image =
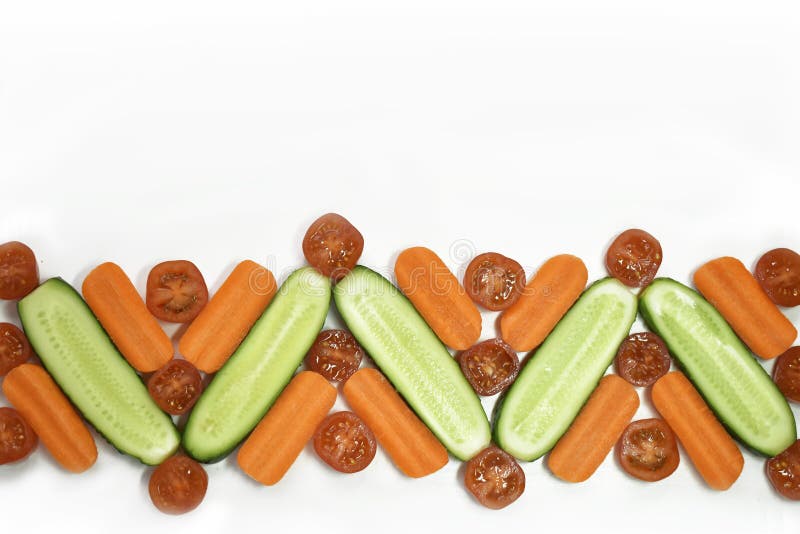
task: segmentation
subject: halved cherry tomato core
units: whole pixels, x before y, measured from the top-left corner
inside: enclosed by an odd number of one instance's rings
[[[185,360],[173,359],[168,362],[150,377],[147,384],[149,393],[161,409],[172,415],[180,415],[186,413],[197,401],[202,391],[202,378],[200,373],[192,363]]]
[[[362,253],[364,244],[363,235],[346,219],[337,213],[329,213],[322,216],[312,223],[305,234],[302,245],[303,253],[309,264],[325,276],[330,277],[334,282],[339,280],[355,267]]]
[[[525,475],[518,463],[513,457],[496,446],[492,445],[483,450],[466,463],[465,470],[465,486],[483,506],[493,509],[501,509],[513,503],[523,492],[525,488]]]
[[[663,259],[661,246],[658,240],[650,234],[640,229],[630,229],[621,233],[612,243],[608,249],[606,257],[606,266],[609,273],[629,287],[645,287],[654,279]]]
[[[0,465],[15,462],[28,456],[38,443],[38,438],[32,429],[24,419],[15,409],[7,407],[0,407]]]
[[[150,476],[149,485],[149,493],[152,501],[159,510],[168,514],[183,514],[196,508],[202,501],[206,493],[208,482],[208,475],[202,466],[194,460],[184,455],[179,454],[169,458],[155,469]]]
[[[619,461],[626,472],[636,478],[649,482],[661,480],[673,473],[679,464],[679,454],[674,434],[668,424],[663,419],[653,418],[634,421],[628,425],[621,436],[618,451]]]
[[[206,284],[200,271],[192,262],[185,260],[175,260],[160,263],[152,268],[148,276],[147,285],[146,304],[151,313],[157,318],[167,322],[184,323],[189,322],[197,316],[208,301],[208,292]]]
[[[667,348],[663,341],[657,334],[650,332],[641,332],[629,335],[621,344],[615,358],[615,367],[618,374],[634,386],[646,387],[655,383],[657,379],[669,372],[671,362]]]
[[[320,374],[329,380],[337,382],[344,382],[358,370],[364,355],[364,351],[352,335],[344,330],[323,330],[318,336],[305,358],[306,365],[310,370]]]
[[[499,311],[508,308],[521,296],[526,284],[526,279],[524,270],[518,262],[499,253],[489,252],[478,255],[469,263],[464,276],[464,286],[467,293],[476,303],[491,311]]]
[[[314,449],[322,460],[334,469],[343,473],[354,473],[362,470],[370,464],[376,453],[377,447],[376,440],[373,433],[355,413],[347,411],[340,411],[330,415],[320,424],[315,432],[313,440]]]
[[[17,241],[12,241],[0,245],[0,299],[9,300],[21,299],[37,287],[39,282],[38,267],[34,253],[27,245]]]
[[[779,389],[787,399],[800,403],[800,346],[790,347],[785,353],[778,357],[773,368],[773,379]]]
[[[17,327],[10,323],[0,323],[0,376],[4,376],[14,368],[26,362],[32,354],[32,349],[24,333]]]
[[[800,500],[800,440],[798,440],[784,451],[772,458],[766,461],[767,476],[776,491],[786,498],[793,500]]]
[[[479,343],[459,353],[457,359],[463,373],[478,395],[487,396],[496,394],[505,390],[515,379],[519,371],[520,366],[517,354],[511,347],[499,339],[491,339]]]
[[[769,297],[778,305],[788,307],[793,307],[800,304],[800,255],[788,248],[777,248],[767,252],[758,260],[755,271],[755,276]]]

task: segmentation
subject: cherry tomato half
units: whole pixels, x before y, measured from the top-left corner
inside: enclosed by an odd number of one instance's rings
[[[800,440],[798,440],[782,452],[776,456],[766,461],[766,469],[768,478],[776,491],[786,498],[793,500],[800,500]]]
[[[465,486],[483,506],[493,509],[501,509],[514,502],[523,492],[525,488],[525,474],[515,459],[510,455],[496,446],[492,445],[483,450],[467,462],[465,470]]]
[[[335,282],[339,280],[355,267],[362,253],[364,244],[363,235],[346,219],[337,213],[329,213],[322,216],[312,223],[305,234],[302,245],[303,253],[309,264],[325,276],[329,277]]]
[[[793,307],[800,304],[800,255],[788,248],[777,248],[767,252],[758,260],[755,271],[755,276],[769,297],[778,305],[788,307]]]
[[[360,471],[367,467],[373,459],[377,449],[376,440],[373,433],[355,413],[347,411],[339,411],[328,416],[316,429],[313,440],[314,449],[322,460],[337,471],[344,473],[352,473]]]
[[[20,242],[12,241],[0,245],[0,299],[9,300],[21,299],[37,287],[39,282],[38,267],[34,253],[28,246]]]
[[[671,362],[667,348],[663,341],[657,334],[650,332],[642,332],[629,335],[621,344],[615,358],[615,367],[618,374],[632,385],[642,387],[650,386],[669,371]]]
[[[180,415],[186,413],[196,402],[202,391],[202,378],[200,373],[192,363],[186,360],[174,359],[168,362],[150,377],[147,384],[149,393],[161,409],[172,415]]]
[[[490,339],[479,343],[459,353],[457,359],[463,373],[478,395],[487,396],[502,392],[513,382],[519,372],[520,364],[516,352],[508,345],[500,339]]]
[[[606,254],[606,266],[609,273],[629,287],[645,287],[654,279],[663,259],[661,246],[658,240],[650,234],[640,229],[630,229],[621,233],[611,244]]]
[[[800,346],[796,346],[789,349],[777,358],[776,362],[773,368],[773,379],[779,389],[787,399],[800,403]]]
[[[153,267],[148,275],[146,301],[147,306],[151,313],[157,318],[167,322],[186,323],[194,319],[200,312],[208,301],[208,290],[203,277],[199,270],[192,262],[185,260],[175,260],[160,263]]]
[[[679,454],[674,433],[665,421],[657,418],[634,421],[625,429],[620,439],[620,445],[618,449],[619,460],[624,470],[629,474],[639,479],[650,482],[661,480],[673,473],[679,464]]]
[[[30,357],[32,353],[31,347],[24,333],[17,327],[10,323],[0,323],[0,376],[5,376],[9,371],[27,361]]]
[[[202,501],[206,493],[208,482],[208,475],[202,466],[194,460],[184,455],[179,454],[169,458],[155,469],[150,476],[149,485],[149,491],[152,502],[161,511],[168,514],[183,514],[196,508]]]
[[[6,407],[0,407],[0,465],[18,461],[29,455],[32,450],[36,447],[38,440],[37,436],[25,420],[17,411],[12,408]]]
[[[310,370],[320,374],[330,381],[341,382],[345,381],[358,370],[364,355],[364,351],[352,335],[344,330],[323,330],[318,336],[305,358],[306,365]]]
[[[491,311],[498,311],[506,309],[517,301],[526,285],[526,279],[524,270],[518,262],[498,253],[489,252],[478,255],[469,263],[464,276],[464,286],[467,293],[474,302]]]

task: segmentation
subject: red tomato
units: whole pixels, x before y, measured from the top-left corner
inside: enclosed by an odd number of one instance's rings
[[[0,245],[0,299],[9,300],[15,300],[20,299],[37,287],[39,282],[38,267],[34,253],[29,247],[20,242],[12,241]]]
[[[663,341],[657,334],[650,332],[642,332],[629,335],[622,343],[619,348],[615,360],[615,367],[618,374],[634,386],[646,387],[655,383],[657,379],[669,372],[671,362],[667,348]]]
[[[638,420],[630,423],[621,436],[618,452],[620,463],[625,471],[636,478],[650,482],[661,480],[673,473],[679,464],[679,454],[674,434],[668,424],[662,419],[654,418]]]
[[[373,433],[357,415],[348,411],[340,411],[329,415],[316,429],[313,440],[314,449],[323,461],[336,470],[345,473],[354,473],[362,470],[370,464],[376,453],[376,440]]]
[[[4,376],[15,367],[24,363],[29,359],[32,353],[31,347],[24,333],[17,327],[10,323],[0,323],[0,376]]]
[[[523,492],[525,488],[525,474],[515,459],[510,455],[496,446],[492,445],[483,450],[467,462],[465,470],[465,484],[467,488],[483,506],[493,509],[501,509],[514,502]]]
[[[797,441],[780,454],[766,461],[767,476],[776,491],[786,498],[793,500],[800,500],[800,440]]]
[[[203,501],[208,485],[207,473],[201,465],[187,456],[178,454],[168,459],[152,471],[149,482],[149,491],[152,502],[161,511],[168,514],[183,514],[196,508]]]
[[[352,335],[344,330],[325,330],[319,334],[305,358],[306,365],[310,370],[320,374],[329,380],[337,382],[344,382],[357,371],[364,356],[363,350]]]
[[[463,373],[478,395],[487,396],[496,394],[505,390],[515,379],[519,371],[520,366],[517,354],[511,347],[499,339],[491,339],[479,343],[458,354],[457,359]]]
[[[793,307],[800,304],[800,255],[788,248],[777,248],[767,252],[758,260],[755,271],[755,276],[769,297],[778,305],[788,307]]]
[[[526,283],[525,271],[520,264],[514,260],[497,253],[490,252],[478,255],[470,262],[465,273],[464,286],[467,293],[476,303],[491,311],[499,311],[510,307],[521,295]]]
[[[777,386],[787,399],[800,403],[800,346],[796,346],[789,349],[777,358],[776,362],[773,368],[773,378]]]
[[[151,313],[157,318],[167,322],[184,323],[190,322],[198,315],[208,301],[208,290],[202,275],[198,269],[192,262],[185,260],[175,260],[160,263],[152,268],[148,276],[147,285],[146,304]]]
[[[153,374],[148,381],[148,390],[151,396],[162,410],[172,415],[180,415],[186,413],[196,402],[202,391],[202,378],[199,372],[193,364],[185,360],[173,359],[168,362]]]
[[[329,213],[322,216],[312,223],[308,229],[303,240],[302,247],[304,255],[308,262],[323,275],[331,278],[334,282],[339,280],[355,267],[362,253],[364,244],[363,236],[347,219],[335,213]]]
[[[37,436],[28,424],[17,411],[12,408],[4,407],[0,407],[0,465],[18,461],[29,455],[32,450],[36,447],[38,440]]]
[[[638,229],[630,229],[621,233],[611,244],[606,254],[606,266],[609,273],[629,287],[645,287],[654,279],[663,259],[661,245],[657,239],[645,231]]]

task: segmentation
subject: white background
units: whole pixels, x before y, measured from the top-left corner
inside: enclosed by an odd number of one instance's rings
[[[568,251],[584,258],[592,279],[603,276],[602,255],[612,236],[629,226],[644,227],[660,239],[666,256],[660,273],[687,282],[697,265],[719,255],[735,255],[751,266],[763,251],[780,245],[800,250],[797,203],[800,192],[800,15],[796,2],[687,1],[521,2],[426,1],[372,2],[148,2],[1,2],[0,7],[0,241],[23,240],[38,253],[42,278],[59,275],[78,286],[90,268],[107,259],[121,264],[142,291],[148,269],[159,260],[183,258],[195,261],[214,290],[237,261],[247,257],[266,264],[281,278],[302,262],[300,241],[309,222],[326,211],[347,216],[366,236],[363,263],[389,273],[398,250],[421,243],[435,249],[455,271],[464,268],[462,252],[496,250],[519,260],[530,274],[549,256]],[[99,440],[100,461],[86,475],[67,475],[41,448],[26,462],[0,468],[0,499],[4,532],[21,532],[25,525],[58,527],[62,532],[216,530],[369,532],[563,530],[796,532],[800,507],[774,495],[763,473],[764,460],[746,451],[743,477],[724,494],[707,489],[685,456],[676,474],[654,485],[632,480],[609,457],[590,481],[574,486],[555,480],[541,461],[525,465],[528,489],[514,505],[497,513],[480,508],[462,488],[458,461],[422,481],[403,478],[381,451],[369,469],[349,477],[332,472],[307,449],[280,485],[266,489],[247,479],[230,459],[209,467],[210,487],[200,509],[179,519],[162,515],[151,506],[146,491],[148,470]],[[0,307],[0,319],[18,322],[13,305]],[[484,338],[493,336],[494,315],[484,315]],[[640,417],[653,413],[645,392]],[[800,312],[788,312],[797,326]]]

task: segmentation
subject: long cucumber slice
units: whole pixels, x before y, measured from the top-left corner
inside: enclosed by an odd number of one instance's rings
[[[663,338],[671,353],[678,361],[686,374],[724,425],[743,443],[761,454],[773,456],[781,452],[796,440],[795,420],[788,403],[765,371],[715,308],[694,290],[672,279],[658,278],[640,296],[640,311],[650,327]]]
[[[449,352],[412,305],[386,278],[363,266],[357,266],[337,284],[334,290],[335,303],[349,329],[369,355],[411,407],[452,454],[463,460],[468,460],[489,444],[491,438],[488,420],[479,400]]]
[[[26,334],[45,367],[64,392],[90,423],[117,449],[151,465],[159,464],[173,453],[179,446],[179,435],[169,416],[160,410],[152,400],[140,377],[121,355],[77,291],[61,279],[55,278],[46,281],[18,303],[19,314]]]
[[[212,462],[220,460],[241,442],[257,424],[292,377],[323,325],[330,306],[331,288],[330,280],[308,266],[293,272],[279,289],[276,296],[231,357],[213,379],[198,401],[189,418],[183,435],[183,445],[187,453],[199,461]]]
[[[629,332],[637,311],[636,296],[622,284],[612,277],[597,282],[587,289],[536,351],[502,400],[495,422],[495,441],[505,450],[519,459],[530,461],[537,459],[550,450],[564,433],[592,392],[613,359],[620,344]]]

